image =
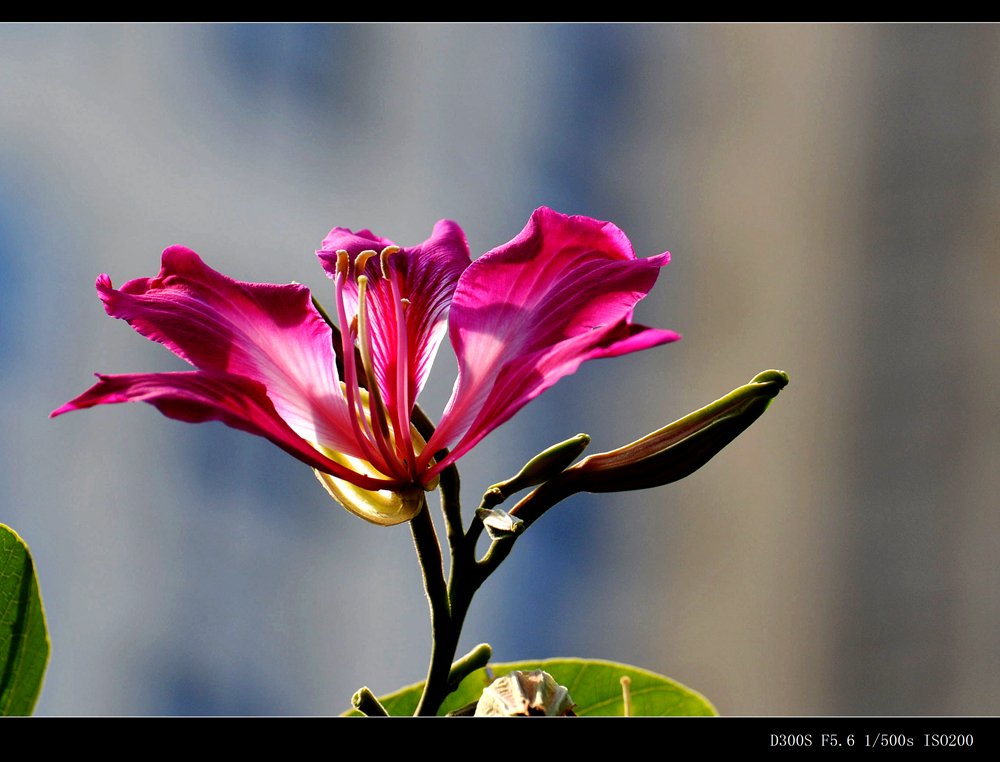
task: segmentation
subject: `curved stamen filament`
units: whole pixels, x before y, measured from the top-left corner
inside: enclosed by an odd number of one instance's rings
[[[350,259],[347,251],[338,251],[335,284],[337,315],[341,330],[344,364],[345,388],[355,437],[361,445],[367,460],[384,473],[389,474],[390,470],[381,455],[374,450],[371,443],[373,439],[365,417],[358,386],[354,352],[354,334],[347,320],[343,294],[344,283],[349,276]],[[362,424],[366,430],[367,437],[361,430]]]
[[[400,277],[397,269],[388,267],[389,256],[399,252],[399,248],[395,246],[383,248],[380,262],[383,276],[390,285],[395,312],[396,328],[396,402],[394,423],[397,433],[397,442],[410,469],[410,473],[414,481],[418,480],[417,464],[409,424],[409,357],[408,334],[400,285]]]
[[[338,320],[341,328],[343,346],[345,385],[350,415],[355,437],[361,446],[366,459],[377,469],[388,476],[406,477],[405,471],[401,473],[395,458],[385,458],[372,443],[378,437],[373,437],[364,409],[357,378],[357,370],[355,365],[354,334],[347,320],[343,292],[345,282],[349,275],[350,262],[348,251],[337,251],[338,258],[337,262],[335,284]]]
[[[393,469],[393,473],[401,478],[409,478],[408,470],[397,452],[394,452],[388,440],[390,435],[389,420],[385,406],[381,396],[372,358],[367,299],[368,277],[363,275],[357,275],[359,294],[358,321],[359,343],[364,367],[369,379],[369,409],[377,445]],[[358,257],[358,263],[362,262],[361,258],[367,251]],[[370,252],[371,257],[376,252]]]

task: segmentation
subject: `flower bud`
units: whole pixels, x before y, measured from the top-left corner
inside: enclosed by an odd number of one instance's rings
[[[492,656],[491,647],[485,643],[481,643],[460,659],[454,662],[449,673],[448,684],[450,690],[456,690],[464,679],[470,674],[476,670],[486,667]]]
[[[503,502],[509,496],[527,488],[536,486],[556,476],[567,468],[586,448],[591,440],[589,435],[581,433],[565,441],[550,447],[530,460],[517,475],[503,482],[491,486],[484,495],[483,507],[488,508]]]
[[[635,442],[613,451],[590,456],[566,471],[563,476],[573,491],[613,492],[643,489],[664,485],[688,476],[706,463],[752,424],[768,407],[773,399],[788,382],[788,375],[782,371],[768,370],[757,375],[752,381],[713,403]]]
[[[365,686],[358,690],[352,697],[352,706],[361,713],[366,716],[389,716],[388,713],[371,691]]]

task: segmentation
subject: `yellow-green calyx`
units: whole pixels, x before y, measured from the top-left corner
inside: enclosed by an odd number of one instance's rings
[[[316,476],[331,496],[352,513],[370,522],[384,526],[391,526],[408,521],[418,514],[425,501],[425,490],[435,489],[438,481],[436,477],[426,488],[416,483],[399,488],[374,491],[361,488],[351,482],[314,469]],[[317,444],[317,448],[331,459],[358,473],[381,478],[381,473],[368,461],[337,452]],[[416,453],[421,453],[426,444],[423,438],[411,423],[410,428],[410,438]],[[367,422],[371,426],[371,418],[367,411],[369,407],[369,393],[360,388],[357,393],[366,412]],[[390,443],[394,443],[394,430],[387,431]]]

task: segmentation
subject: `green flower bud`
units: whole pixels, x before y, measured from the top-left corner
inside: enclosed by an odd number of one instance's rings
[[[611,492],[645,489],[663,485],[682,479],[700,468],[745,430],[767,409],[773,399],[788,383],[788,375],[782,371],[768,370],[757,375],[752,381],[713,403],[635,442],[613,451],[590,456],[566,471],[563,477],[572,491]]]
[[[390,716],[368,687],[362,687],[352,696],[352,703],[353,707],[366,716]]]
[[[467,676],[476,670],[486,667],[492,655],[491,647],[486,642],[478,645],[462,658],[453,663],[449,673],[448,684],[450,690],[455,690]]]
[[[565,470],[586,448],[591,440],[589,435],[581,433],[565,441],[550,447],[530,460],[517,475],[503,482],[491,486],[484,495],[483,507],[488,508],[502,503],[507,497],[524,489],[542,484]]]

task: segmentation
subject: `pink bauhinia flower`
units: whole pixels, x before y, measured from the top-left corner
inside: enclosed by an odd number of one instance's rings
[[[333,229],[316,254],[335,286],[338,338],[302,285],[251,284],[232,280],[207,267],[195,252],[177,245],[165,250],[157,277],[132,280],[117,290],[103,273],[95,284],[109,316],[125,319],[142,335],[161,343],[199,370],[189,372],[102,375],[91,389],[53,412],[52,416],[101,404],[148,401],[169,417],[190,422],[215,420],[266,438],[313,468],[327,490],[351,511],[375,524],[393,525],[413,518],[423,503],[423,490],[433,488],[438,474],[530,401],[587,360],[621,355],[679,339],[677,334],[631,323],[633,306],[650,291],[669,253],[637,260],[626,236],[613,224],[539,208],[517,238],[471,262],[463,231],[453,221],[439,221],[427,242],[404,249],[365,230]],[[453,393],[434,435],[426,443],[411,423],[412,411],[447,327],[460,365]],[[451,452],[439,462],[432,456],[446,447]]]

